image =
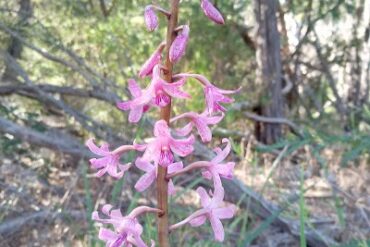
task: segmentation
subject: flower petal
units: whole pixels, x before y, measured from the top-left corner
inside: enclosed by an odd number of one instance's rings
[[[231,144],[229,140],[225,138],[222,141],[222,143],[227,143],[226,147],[220,152],[218,153],[216,157],[211,160],[211,162],[216,164],[221,162],[227,157],[231,150]]]
[[[209,218],[211,224],[212,230],[213,228],[214,236],[216,241],[223,242],[224,238],[224,230],[223,226],[221,222],[218,218],[213,215],[212,214]]]
[[[174,195],[176,192],[175,186],[174,185],[172,179],[170,179],[168,183],[168,194],[170,195]]]
[[[162,49],[158,48],[148,59],[142,66],[139,72],[139,77],[143,78],[144,77],[150,75],[153,71],[154,66],[155,66],[161,62],[162,57],[161,53],[163,48]]]
[[[156,177],[155,171],[152,171],[145,174],[139,179],[135,185],[135,189],[140,192],[141,192],[147,189],[154,181]]]
[[[192,130],[193,126],[193,122],[189,122],[188,124],[183,127],[179,129],[176,129],[176,134],[178,134],[180,136],[187,136]]]
[[[236,207],[234,205],[230,205],[230,206],[222,208],[217,208],[212,210],[212,214],[216,217],[220,219],[229,219],[233,217],[234,217],[236,211]]]
[[[163,83],[161,84],[163,89],[166,93],[174,98],[187,99],[191,98],[191,96],[187,93],[183,91],[180,90],[178,86],[174,85],[171,83]]]
[[[208,194],[206,190],[202,187],[198,187],[196,191],[199,195],[200,196],[201,204],[203,208],[207,207],[211,202],[211,199]]]
[[[98,238],[101,240],[108,242],[113,242],[117,239],[119,235],[116,233],[108,229],[104,228],[100,228]]]
[[[140,158],[138,158],[135,163],[135,164],[139,169],[144,171],[148,173],[153,171],[154,169],[155,171],[155,165],[154,165],[151,163],[147,161]]]
[[[143,106],[138,106],[133,108],[132,108],[129,114],[129,119],[128,117],[129,122],[134,123],[135,123],[139,122],[143,114]]]
[[[170,174],[174,173],[182,169],[183,169],[183,163],[181,162],[175,162],[177,163],[173,163],[168,166],[168,168],[167,173]]]
[[[215,166],[215,169],[218,174],[223,177],[227,179],[232,179],[233,177],[233,171],[235,166],[235,162],[229,162],[225,164],[222,164]]]
[[[173,152],[182,157],[184,157],[188,155],[193,152],[194,148],[193,146],[195,139],[193,135],[192,135],[185,139],[178,140],[171,138],[170,143],[170,147]]]
[[[188,41],[189,35],[190,30],[188,25],[184,25],[182,30],[177,36],[174,40],[170,48],[169,53],[169,57],[171,62],[175,63],[179,61],[185,53]]]
[[[192,227],[196,227],[200,226],[204,224],[207,218],[205,215],[204,215],[197,217],[193,219],[189,222]]]
[[[101,148],[97,147],[98,146],[94,143],[94,139],[92,138],[91,138],[86,141],[86,145],[89,149],[89,150],[95,154],[102,156],[105,156],[109,154],[109,152]],[[105,145],[107,145],[106,143]]]
[[[195,125],[201,138],[203,142],[207,142],[211,141],[212,137],[212,132],[210,128],[209,128],[207,124],[204,120],[203,118],[199,118],[195,120]]]

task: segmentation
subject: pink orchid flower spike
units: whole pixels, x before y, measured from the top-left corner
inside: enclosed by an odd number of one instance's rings
[[[159,64],[162,58],[162,53],[165,46],[165,41],[158,46],[158,47],[145,63],[142,66],[139,73],[139,77],[144,78],[144,77],[152,75],[153,69],[155,65]]]
[[[109,151],[109,145],[106,143],[102,144],[101,147],[95,146],[94,139],[90,138],[86,143],[86,145],[90,150],[92,152],[98,156],[101,156],[101,158],[93,158],[89,160],[93,168],[100,170],[96,174],[97,177],[100,177],[107,173],[111,176],[117,179],[121,178],[124,174],[124,172],[128,170],[132,165],[129,163],[125,165],[120,164],[119,160],[121,155],[126,152],[132,150],[138,150],[138,148],[134,146],[130,145],[124,145],[118,148],[113,151]]]
[[[152,183],[156,180],[157,176],[158,169],[158,165],[153,164],[142,159],[138,158],[135,163],[138,168],[143,171],[145,171],[145,174],[139,179],[135,185],[135,189],[140,192],[142,192],[148,188],[149,188]],[[177,163],[173,163],[168,166],[168,174],[170,174],[178,171],[182,169],[183,167],[183,163],[181,162],[175,162]],[[176,191],[172,179],[170,179],[169,182],[169,187],[168,189],[169,195],[174,195]]]
[[[203,75],[186,73],[182,73],[174,76],[173,78],[193,78],[199,81],[204,87],[205,88],[203,88],[206,101],[207,108],[210,115],[211,115],[215,112],[226,112],[226,108],[225,107],[220,104],[222,103],[231,103],[235,100],[225,95],[238,93],[241,89],[241,87],[235,90],[227,90],[221,89],[215,86],[205,77]]]
[[[207,219],[210,221],[214,234],[216,241],[223,242],[224,238],[224,230],[223,226],[221,222],[222,219],[229,219],[233,217],[236,211],[236,207],[233,205],[227,206],[225,207],[223,202],[224,194],[224,190],[216,190],[212,198],[208,194],[204,188],[200,187],[196,190],[200,197],[202,208],[192,214],[184,220],[170,227],[170,230],[173,230],[182,226],[188,223],[193,227],[197,227],[203,225]]]
[[[148,247],[142,239],[141,235],[143,231],[143,227],[142,227],[137,219],[138,216],[146,212],[157,213],[162,212],[158,209],[152,208],[144,206],[140,206],[133,210],[130,214],[123,217],[119,209],[112,209],[112,205],[107,204],[102,207],[102,212],[106,217],[101,219],[98,212],[94,211],[92,215],[92,220],[105,224],[109,224],[113,225],[114,231],[110,230],[106,228],[101,228],[99,232],[99,239],[105,241],[107,247],[133,246],[144,247]],[[152,240],[152,247],[154,246],[154,242]]]
[[[121,102],[117,104],[120,109],[125,111],[130,110],[129,121],[135,123],[139,121],[142,116],[143,112],[147,110],[149,106],[154,105],[159,107],[163,107],[167,105],[171,102],[171,97],[175,98],[186,99],[191,98],[189,94],[180,90],[180,88],[186,83],[186,78],[182,78],[178,81],[171,83],[167,82],[161,78],[161,67],[159,64],[154,67],[153,72],[153,76],[150,84],[145,90],[141,90],[132,80],[129,86],[129,90],[133,96],[132,100]]]
[[[171,123],[180,119],[185,118],[189,119],[191,121],[181,129],[176,130],[176,133],[181,136],[185,136],[189,134],[194,126],[195,126],[203,142],[207,142],[211,141],[212,137],[212,132],[208,125],[213,125],[217,124],[223,119],[224,115],[224,113],[220,113],[222,114],[218,116],[209,116],[206,111],[200,114],[192,112],[188,112],[175,117],[171,119]]]
[[[183,158],[193,152],[193,146],[195,139],[193,135],[192,135],[185,139],[176,139],[171,136],[169,128],[165,120],[160,120],[155,123],[154,130],[154,136],[156,137],[149,141],[149,143],[145,145],[146,149],[142,157],[142,160],[148,162],[154,162],[154,164],[158,164],[164,167],[166,167],[174,162],[174,158],[173,152]]]
[[[201,0],[201,7],[205,15],[211,20],[217,24],[223,25],[225,23],[224,19],[222,15],[214,5],[208,0]]]
[[[173,42],[170,48],[169,53],[169,57],[171,62],[176,63],[182,58],[185,53],[189,37],[189,34],[190,30],[188,25],[184,25]]]
[[[125,111],[130,110],[129,117],[129,122],[131,122],[135,123],[139,122],[143,114],[143,113],[147,112],[150,108],[150,104],[151,103],[134,106],[131,105],[131,101],[124,101],[126,102],[121,102],[117,103],[117,107],[122,110]],[[142,96],[143,93],[142,90],[134,79],[129,79],[128,84],[128,88],[133,98],[137,98]]]
[[[158,18],[155,9],[150,5],[149,5],[145,7],[144,16],[145,23],[149,31],[153,31],[157,28],[159,23],[158,22]]]
[[[235,162],[232,162],[222,163],[226,157],[227,157],[231,150],[231,144],[229,140],[225,138],[222,141],[222,143],[227,143],[226,147],[222,150],[221,148],[216,148],[215,151],[217,155],[211,160],[207,166],[203,168],[203,170],[202,174],[204,178],[209,179],[213,179],[215,185],[215,189],[218,189],[222,187],[222,185],[220,177],[222,177],[226,179],[232,179],[233,177],[233,171],[235,166]]]

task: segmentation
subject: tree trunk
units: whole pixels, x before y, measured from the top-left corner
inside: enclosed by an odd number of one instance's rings
[[[18,16],[19,20],[16,27],[20,29],[19,33],[22,33],[22,28],[26,26],[27,26],[29,18],[32,16],[32,9],[31,0],[20,0],[19,3],[20,7],[18,11]],[[10,55],[16,59],[20,58],[21,57],[22,49],[22,45],[21,41],[14,37],[12,37],[8,46],[7,51]],[[3,76],[2,75],[4,81],[10,79],[15,79],[17,73],[10,67],[12,66],[6,66]]]
[[[256,40],[256,56],[258,65],[257,76],[257,82],[265,88],[264,94],[261,98],[261,114],[266,117],[273,118],[280,118],[284,117],[284,107],[282,91],[282,81],[280,47],[280,39],[277,24],[277,19],[276,15],[277,11],[277,0],[255,0],[255,15],[258,28]],[[257,137],[260,141],[269,144],[276,142],[282,137],[282,124],[260,123],[259,130]]]

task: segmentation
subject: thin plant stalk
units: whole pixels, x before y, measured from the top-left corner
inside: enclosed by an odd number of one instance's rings
[[[168,205],[168,187],[167,170],[168,169],[158,165],[157,186],[157,207],[162,210],[162,213],[158,214],[157,229],[159,246],[164,247],[169,247],[169,228]],[[171,0],[171,6],[170,15],[168,21],[166,44],[165,52],[166,50],[166,69],[164,73],[164,79],[171,84],[172,80],[173,70],[173,65],[169,58],[169,51],[172,43],[176,36],[175,30],[177,26],[179,5],[179,0]],[[171,112],[171,101],[166,107],[162,108],[160,114],[160,118],[164,120],[169,124]]]

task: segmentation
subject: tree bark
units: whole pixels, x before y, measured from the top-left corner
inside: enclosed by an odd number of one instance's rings
[[[19,20],[17,24],[17,27],[21,29],[26,26],[27,26],[29,18],[32,16],[32,9],[31,0],[21,0],[19,1],[20,7],[18,11],[18,16]],[[14,37],[11,37],[11,38],[7,51],[10,55],[16,59],[20,58],[21,56],[23,45],[22,47],[22,42],[18,39]],[[16,73],[13,71],[11,67],[7,66],[6,67],[3,76],[2,76],[4,81],[10,78],[12,79],[16,77]]]
[[[257,76],[257,82],[265,88],[265,95],[262,96],[261,105],[261,114],[266,117],[273,118],[284,118],[284,107],[282,91],[282,82],[280,46],[280,38],[277,26],[277,19],[276,15],[277,11],[277,0],[255,0],[254,2],[256,22],[258,26],[256,41],[256,56],[258,65]],[[277,123],[260,123],[259,129],[257,135],[258,139],[264,143],[270,144],[279,140],[282,135],[282,125]]]

